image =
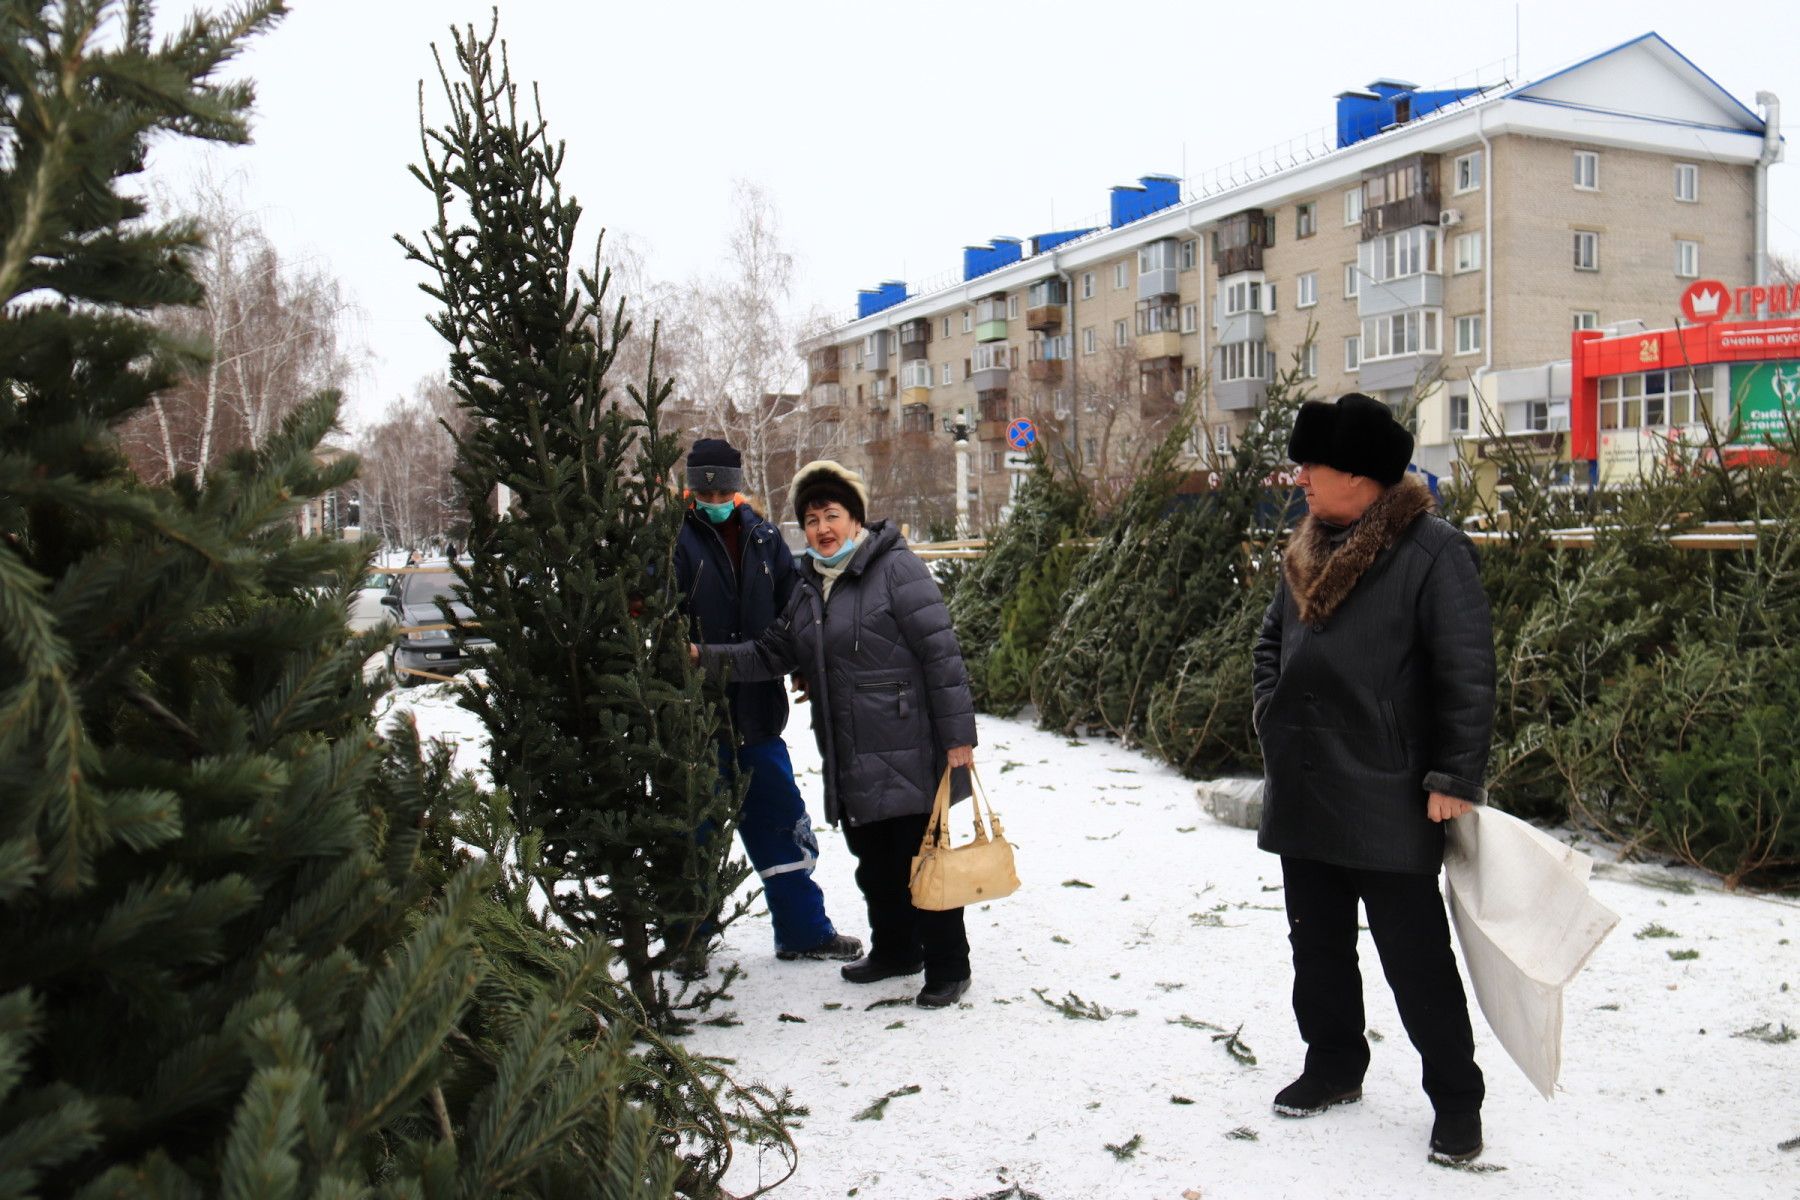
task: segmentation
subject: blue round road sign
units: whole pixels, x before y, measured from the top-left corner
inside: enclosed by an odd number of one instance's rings
[[[1035,425],[1028,419],[1021,418],[1012,422],[1008,427],[1006,435],[1009,443],[1013,448],[1023,451],[1029,449],[1037,439]]]

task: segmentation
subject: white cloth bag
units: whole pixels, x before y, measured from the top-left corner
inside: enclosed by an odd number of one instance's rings
[[[1619,916],[1592,898],[1586,885],[1593,865],[1588,857],[1518,819],[1493,809],[1479,806],[1449,824],[1445,863],[1445,894],[1479,1006],[1499,1042],[1546,1099],[1552,1098],[1561,1064],[1563,991],[1619,920]]]

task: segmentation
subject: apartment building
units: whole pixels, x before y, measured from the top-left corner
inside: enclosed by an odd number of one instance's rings
[[[1008,421],[1024,415],[1098,478],[1127,469],[1187,397],[1196,397],[1201,425],[1188,450],[1196,463],[1227,449],[1259,408],[1274,373],[1293,367],[1321,397],[1361,389],[1408,415],[1420,437],[1415,462],[1436,475],[1468,468],[1484,438],[1522,435],[1549,457],[1568,457],[1568,371],[1573,331],[1675,324],[1674,301],[1695,278],[1762,284],[1766,267],[1766,170],[1781,157],[1776,98],[1763,92],[1754,112],[1653,33],[1534,81],[1430,90],[1389,78],[1337,95],[1333,136],[1242,182],[1150,176],[1112,191],[1109,224],[966,247],[959,280],[917,293],[898,280],[860,294],[857,315],[809,343],[809,405],[853,430],[845,450],[884,492],[921,511],[954,486],[948,423],[972,427],[971,508],[978,528],[1001,514],[1018,472],[1002,438]]]

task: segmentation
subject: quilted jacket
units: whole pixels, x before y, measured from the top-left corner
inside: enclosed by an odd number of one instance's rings
[[[857,825],[931,810],[949,747],[976,745],[975,719],[966,670],[941,593],[925,566],[890,523],[882,521],[865,526],[862,542],[825,600],[821,579],[808,559],[798,570],[797,584],[783,612],[756,641],[701,646],[702,660],[708,671],[725,670],[737,682],[773,679],[794,671],[809,679],[814,732],[824,759],[827,820]]]

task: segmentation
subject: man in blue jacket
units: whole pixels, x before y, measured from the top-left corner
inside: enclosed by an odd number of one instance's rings
[[[780,680],[726,685],[730,725],[720,744],[721,771],[749,778],[738,830],[748,859],[761,878],[772,920],[778,959],[852,959],[862,955],[861,941],[837,932],[825,911],[822,893],[812,877],[818,854],[818,844],[782,736],[789,708]],[[699,642],[738,642],[757,638],[782,610],[795,583],[794,561],[778,530],[738,496],[743,484],[741,453],[723,439],[699,438],[688,453],[687,480],[691,500],[678,540],[674,570]]]

